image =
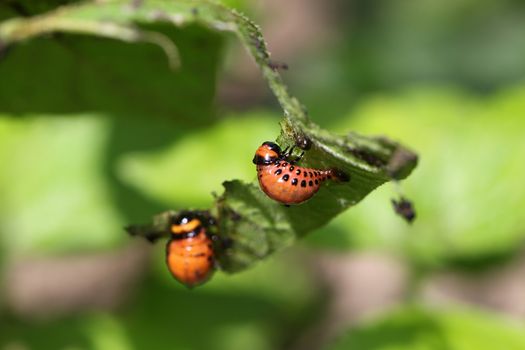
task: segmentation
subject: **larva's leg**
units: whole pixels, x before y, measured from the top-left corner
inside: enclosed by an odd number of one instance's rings
[[[294,159],[290,161],[290,164],[295,164],[301,160],[304,155],[304,150],[301,154]]]

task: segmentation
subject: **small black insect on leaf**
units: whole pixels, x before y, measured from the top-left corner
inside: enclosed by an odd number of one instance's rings
[[[416,215],[415,210],[412,202],[407,199],[403,197],[400,197],[400,199],[396,201],[395,199],[391,199],[392,203],[395,213],[400,216],[406,221],[411,224],[416,217]]]
[[[305,135],[303,134],[295,134],[294,136],[295,140],[295,144],[300,148],[305,151],[310,149],[312,145],[312,141]]]

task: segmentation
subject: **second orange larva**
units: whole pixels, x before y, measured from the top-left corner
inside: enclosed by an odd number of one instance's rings
[[[291,150],[282,152],[279,146],[272,142],[264,142],[257,150],[254,157],[253,162],[257,167],[257,174],[259,183],[262,190],[271,198],[284,204],[296,204],[301,203],[311,198],[319,189],[322,183],[327,180],[334,179],[345,181],[348,180],[344,174],[335,170],[331,169],[322,170],[297,166],[295,162],[301,158],[290,160]]]
[[[215,261],[212,240],[208,231],[209,227],[208,219],[195,212],[184,212],[172,219],[170,230],[172,238],[168,241],[166,249],[166,262],[169,270],[173,277],[190,288],[205,282],[211,277],[215,269]]]

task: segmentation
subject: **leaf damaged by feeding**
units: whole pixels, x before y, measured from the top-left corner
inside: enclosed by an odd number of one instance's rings
[[[246,47],[282,108],[284,116],[281,122],[281,132],[277,140],[282,148],[295,146],[305,151],[301,166],[323,169],[334,169],[348,177],[349,182],[336,182],[324,184],[317,194],[305,203],[286,207],[268,198],[255,183],[244,183],[236,180],[224,182],[224,193],[216,198],[209,212],[217,219],[217,234],[230,242],[228,249],[218,248],[217,257],[219,264],[224,271],[233,272],[243,270],[276,251],[289,245],[298,238],[326,224],[337,215],[360,201],[368,194],[383,183],[406,178],[417,164],[417,155],[406,147],[385,137],[365,137],[354,133],[338,135],[322,129],[310,120],[305,106],[290,94],[280,75],[279,71],[288,67],[271,58],[259,26],[241,13],[217,3],[206,1],[134,1],[126,0],[95,3],[75,3],[35,17],[9,19],[0,24],[0,51],[16,43],[49,33],[60,32],[101,36],[129,42],[150,42],[162,48],[168,58],[168,64],[177,66],[179,56],[175,43],[161,33],[144,29],[139,26],[160,23],[181,27],[191,24],[197,24],[215,31],[233,32]],[[127,230],[132,234],[152,241],[169,236],[168,223],[174,212],[169,211],[155,216],[150,224],[129,226]]]

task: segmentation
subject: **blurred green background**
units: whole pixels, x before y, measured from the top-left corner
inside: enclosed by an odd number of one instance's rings
[[[420,154],[420,164],[404,184],[385,184],[359,204],[298,244],[237,275],[216,274],[208,284],[190,291],[174,281],[164,266],[164,242],[151,246],[127,236],[121,228],[130,223],[148,222],[153,214],[169,209],[208,208],[225,179],[255,180],[252,154],[261,141],[276,139],[281,113],[255,65],[232,36],[224,36],[193,25],[179,30],[163,24],[151,28],[172,37],[181,52],[182,69],[171,73],[161,50],[149,44],[133,44],[83,36],[55,35],[20,44],[1,55],[0,70],[0,349],[441,349],[525,349],[525,185],[525,3],[518,0],[373,1],[238,1],[226,2],[247,13],[261,25],[274,59],[291,66],[283,75],[292,92],[307,106],[312,120],[337,133],[383,134],[401,141]],[[66,1],[27,2],[10,0],[0,3],[0,19],[44,12]],[[414,225],[408,225],[393,213],[390,201],[401,193],[414,201],[418,215]]]

